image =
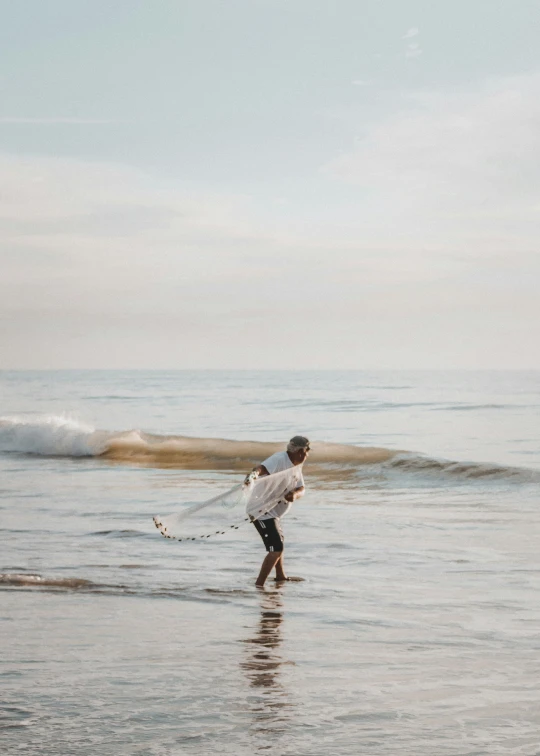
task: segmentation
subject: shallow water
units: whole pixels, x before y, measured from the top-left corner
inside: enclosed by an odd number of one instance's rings
[[[0,734],[6,753],[155,754],[253,754],[273,748],[280,754],[449,754],[535,754],[540,753],[538,493],[539,374],[179,373],[0,373],[1,416],[23,419],[49,448],[49,454],[5,450],[0,455],[0,511],[2,532],[0,632],[2,636]],[[96,456],[66,456],[64,426],[58,421],[46,439],[42,419],[67,415],[81,432],[139,430],[162,437],[183,436],[277,442],[299,431],[322,441],[407,452],[380,464],[357,464],[344,478],[321,475],[325,461],[304,466],[308,492],[284,520],[287,570],[306,579],[257,591],[252,584],[264,552],[251,525],[214,540],[178,544],[161,538],[151,523],[153,514],[175,511],[185,501],[202,500],[230,487],[240,479],[233,458],[229,469],[183,469]]]

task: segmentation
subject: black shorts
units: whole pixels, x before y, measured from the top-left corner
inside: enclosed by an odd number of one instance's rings
[[[281,528],[279,518],[270,518],[272,519],[258,520],[254,520],[253,523],[259,533],[268,552],[282,552],[284,548],[284,537]]]

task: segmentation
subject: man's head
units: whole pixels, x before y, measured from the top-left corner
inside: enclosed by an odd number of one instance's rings
[[[294,465],[302,464],[305,460],[310,450],[310,442],[306,437],[300,436],[294,436],[289,442],[287,448],[287,452]]]

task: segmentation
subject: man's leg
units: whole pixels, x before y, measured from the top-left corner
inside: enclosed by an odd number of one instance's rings
[[[282,552],[268,552],[262,564],[260,572],[256,582],[256,587],[263,587],[266,580],[271,571],[281,558],[282,556]]]
[[[264,560],[258,577],[256,581],[256,586],[262,587],[271,571],[276,567],[276,580],[287,580],[283,568],[283,536],[278,518],[271,518],[263,521],[254,520],[254,525],[261,536],[267,549],[268,553]]]
[[[284,552],[282,551],[279,556],[279,558],[275,565],[276,573],[276,581],[284,581],[288,579],[284,571],[284,562],[283,560]]]

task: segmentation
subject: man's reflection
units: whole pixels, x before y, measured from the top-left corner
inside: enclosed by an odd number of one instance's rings
[[[246,658],[240,665],[245,672],[251,686],[258,695],[249,699],[254,720],[255,730],[266,733],[275,733],[283,731],[290,716],[288,710],[291,706],[287,691],[280,678],[281,666],[292,663],[285,660],[280,652],[282,624],[283,623],[282,598],[278,589],[260,594],[260,617],[254,636],[245,640]]]

